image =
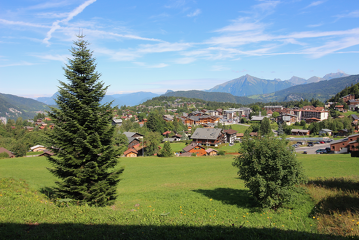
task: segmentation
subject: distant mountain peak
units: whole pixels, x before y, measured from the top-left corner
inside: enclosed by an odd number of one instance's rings
[[[338,71],[337,73],[332,73],[326,74],[323,78],[327,80],[333,79],[336,78],[344,77],[351,76],[347,74],[342,71]]]

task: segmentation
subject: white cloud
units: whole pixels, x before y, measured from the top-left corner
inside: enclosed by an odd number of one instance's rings
[[[96,1],[97,0],[88,0],[82,4],[69,13],[67,17],[65,19],[56,21],[52,23],[51,29],[47,32],[46,37],[43,41],[44,43],[49,44],[49,40],[51,39],[52,35],[57,29],[61,28],[60,25],[60,23],[66,23],[73,19],[76,15],[80,14],[85,8]]]
[[[121,50],[117,51],[105,48],[95,48],[94,51],[97,54],[101,54],[109,56],[114,60],[117,61],[132,61],[142,56],[134,51],[128,50]]]
[[[47,2],[31,6],[26,9],[35,10],[39,10],[43,9],[56,8],[64,6],[71,4],[71,1],[50,1],[52,2]]]
[[[134,62],[134,64],[147,68],[163,68],[168,66],[169,65],[164,63],[154,64],[148,64],[141,62]]]
[[[72,57],[71,56],[67,54],[68,55],[55,55],[48,54],[44,55],[33,55],[35,56],[42,59],[51,60],[57,61],[66,62],[69,60],[67,59]]]
[[[324,3],[326,1],[317,1],[310,3],[308,6],[304,7],[304,9],[317,6]]]
[[[3,19],[0,19],[0,24],[9,25],[16,25],[29,27],[44,28],[49,28],[49,26],[42,25],[40,24],[36,24],[27,22],[19,21],[11,21]]]
[[[194,17],[200,14],[201,14],[201,10],[199,9],[197,9],[193,12],[186,15],[189,17]]]
[[[176,63],[179,64],[188,64],[193,62],[196,61],[196,58],[186,57],[182,58],[179,58],[173,61]]]
[[[186,49],[192,46],[192,44],[190,43],[177,43],[161,42],[163,43],[153,44],[141,44],[139,47],[138,52],[145,53],[155,53],[168,52],[172,52],[181,51]]]
[[[324,56],[346,48],[351,47],[357,45],[359,45],[359,38],[357,37],[349,37],[336,41],[332,41],[328,42],[323,45],[318,47],[314,47],[306,49],[303,53],[309,54],[310,55],[314,58],[319,58]]]
[[[353,11],[349,13],[339,15],[335,16],[339,19],[340,18],[358,18],[359,16],[359,10],[354,10],[356,11]]]
[[[5,67],[20,66],[31,66],[36,64],[34,63],[32,63],[23,61],[18,63],[13,63],[0,65],[0,67]]]

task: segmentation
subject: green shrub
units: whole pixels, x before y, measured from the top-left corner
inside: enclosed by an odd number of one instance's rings
[[[194,157],[198,155],[196,153],[192,153],[191,156],[195,156]]]
[[[289,147],[287,143],[284,139],[278,139],[266,137],[259,139],[253,139],[245,138],[242,143],[239,151],[240,155],[236,158],[232,165],[239,168],[238,176],[245,181],[245,185],[249,188],[251,193],[257,201],[261,207],[266,208],[268,207],[274,209],[281,207],[283,203],[289,202],[296,189],[296,185],[305,182],[303,171],[301,164],[297,161],[294,153],[292,147]]]
[[[223,155],[221,156],[225,155],[225,151],[221,150],[219,152],[218,150],[218,155]]]
[[[0,159],[6,158],[10,158],[9,157],[8,153],[4,152],[0,153]]]

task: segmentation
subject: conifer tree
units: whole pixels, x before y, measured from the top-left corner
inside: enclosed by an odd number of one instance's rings
[[[71,199],[77,203],[101,206],[112,204],[116,198],[116,187],[120,180],[119,177],[123,170],[118,168],[114,169],[118,162],[118,149],[114,147],[114,132],[115,128],[111,126],[112,112],[110,107],[110,103],[103,105],[99,104],[106,92],[107,88],[99,79],[101,75],[96,70],[96,65],[95,60],[92,56],[92,52],[86,47],[90,44],[84,40],[84,36],[80,35],[71,50],[72,58],[68,60],[68,64],[64,67],[65,75],[68,82],[64,82],[60,81],[59,94],[56,101],[58,108],[52,108],[49,114],[50,118],[54,120],[55,126],[53,130],[48,133],[48,147],[52,147],[57,156],[47,158],[54,167],[48,170],[61,180],[54,189],[55,193],[58,198],[64,198]]]

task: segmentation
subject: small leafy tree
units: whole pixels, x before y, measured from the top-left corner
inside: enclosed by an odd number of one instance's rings
[[[287,142],[283,139],[265,137],[260,139],[254,139],[245,138],[242,143],[239,151],[240,155],[236,158],[232,165],[239,168],[238,176],[245,181],[245,186],[248,187],[251,193],[261,207],[276,209],[282,206],[282,204],[291,200],[291,197],[296,188],[296,185],[304,182],[305,180],[301,164],[297,161],[291,147],[288,146]]]
[[[9,154],[5,152],[1,152],[3,153],[0,153],[0,159],[7,158],[9,158]]]
[[[172,157],[173,155],[171,147],[169,142],[167,140],[164,144],[164,146],[161,152],[162,153],[157,156],[161,157]]]
[[[261,122],[260,129],[261,134],[263,135],[267,135],[271,133],[271,127],[269,119],[265,117]]]

